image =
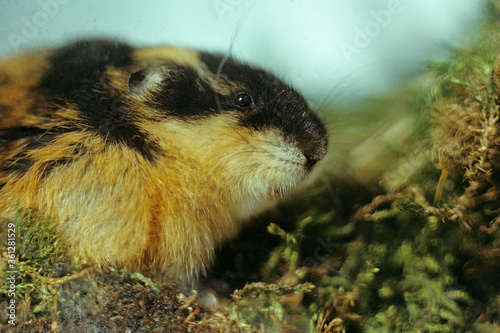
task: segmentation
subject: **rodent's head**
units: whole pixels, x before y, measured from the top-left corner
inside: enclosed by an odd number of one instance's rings
[[[215,176],[215,182],[222,184],[238,207],[240,217],[246,217],[259,208],[260,204],[285,194],[308,178],[318,162],[324,158],[327,151],[328,138],[325,126],[299,93],[269,73],[238,62],[230,58],[225,61],[223,57],[205,53],[188,53],[184,50],[169,49],[166,58],[157,57],[138,62],[140,66],[130,69],[127,80],[127,103],[130,109],[140,109],[144,117],[144,130],[156,142],[166,158],[183,160],[193,172],[202,174],[205,181]],[[181,52],[182,56],[172,56],[176,52]]]

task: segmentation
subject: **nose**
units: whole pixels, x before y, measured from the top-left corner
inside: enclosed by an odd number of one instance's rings
[[[306,159],[305,168],[309,171],[320,161],[326,156],[328,145],[328,134],[326,128],[321,120],[314,115],[310,115],[309,117],[303,120],[302,126],[294,127],[297,129],[301,128],[295,134],[296,142],[298,143],[298,147],[302,152]]]
[[[309,170],[311,170],[322,158],[307,156],[306,155],[306,160],[305,167]]]
[[[306,159],[305,168],[309,171],[320,161],[326,156],[327,150],[328,140],[326,134],[323,134],[313,138],[310,138],[306,144],[302,146],[302,151]]]

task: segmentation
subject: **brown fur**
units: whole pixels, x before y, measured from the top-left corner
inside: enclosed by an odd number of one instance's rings
[[[52,117],[45,117],[45,109],[31,89],[39,82],[49,67],[48,58],[52,51],[32,53],[5,60],[0,66],[0,131],[13,127],[34,125],[49,132],[55,128],[73,128],[32,149],[28,149],[30,143],[43,140],[43,135],[10,140],[0,147],[0,208],[0,214],[11,215],[16,205],[57,221],[72,254],[92,264],[120,266],[135,270],[160,273],[182,281],[190,281],[205,271],[212,261],[216,247],[235,236],[249,217],[273,205],[276,201],[311,176],[304,169],[305,158],[299,149],[278,130],[271,127],[257,130],[239,123],[236,110],[212,116],[187,120],[173,117],[158,121],[157,110],[147,103],[150,97],[149,92],[136,94],[127,90],[127,79],[133,71],[163,61],[192,67],[221,93],[242,89],[241,84],[207,71],[196,51],[167,47],[134,50],[134,65],[127,68],[109,68],[106,72],[111,88],[128,99],[136,124],[156,142],[160,151],[152,163],[128,146],[108,142],[105,137],[96,135],[80,120],[81,114],[76,106],[61,103]],[[20,156],[33,162],[26,171],[2,171],[21,160]]]

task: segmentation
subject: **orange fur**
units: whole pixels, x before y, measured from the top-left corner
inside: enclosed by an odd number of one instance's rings
[[[276,192],[284,196],[307,178],[311,178],[304,169],[305,158],[300,149],[285,139],[280,131],[273,129],[258,130],[238,124],[236,111],[188,121],[173,118],[162,121],[150,120],[159,112],[147,104],[150,95],[136,96],[127,92],[127,79],[130,72],[161,59],[192,67],[219,91],[228,91],[240,85],[222,77],[218,80],[198,59],[198,52],[164,46],[163,48],[136,50],[134,56],[136,64],[129,70],[109,68],[107,72],[111,88],[128,98],[131,112],[142,116],[136,120],[138,127],[158,143],[162,153],[158,153],[154,162],[148,160],[129,147],[110,142],[79,123],[80,111],[70,106],[61,106],[56,112],[57,118],[41,118],[38,113],[44,110],[36,107],[36,96],[30,95],[30,88],[35,85],[47,69],[47,57],[50,53],[31,54],[8,60],[0,64],[0,77],[6,77],[4,84],[0,86],[0,103],[2,115],[0,119],[0,132],[10,127],[35,125],[46,130],[78,124],[76,130],[63,133],[38,148],[27,150],[27,139],[21,138],[0,148],[0,166],[7,167],[14,157],[24,152],[33,163],[25,173],[0,172],[0,213],[10,214],[16,205],[57,221],[72,254],[92,264],[103,265],[111,264],[148,272],[162,273],[172,278],[187,282],[204,273],[214,258],[215,249],[224,242],[234,237],[249,217],[275,204],[277,199]],[[51,164],[62,160],[70,163]],[[51,172],[45,172],[50,165]]]

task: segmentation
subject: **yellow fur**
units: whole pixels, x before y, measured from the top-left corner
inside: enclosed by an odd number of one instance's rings
[[[7,83],[0,86],[0,103],[5,109],[0,120],[0,131],[10,127],[35,125],[48,131],[55,127],[76,126],[76,130],[63,133],[39,147],[27,151],[24,157],[34,162],[26,172],[0,172],[0,213],[5,216],[12,212],[17,204],[58,222],[60,229],[65,235],[72,254],[92,264],[103,265],[112,264],[146,272],[162,273],[174,279],[190,281],[206,271],[213,259],[215,250],[220,244],[234,237],[249,217],[273,205],[281,195],[285,195],[309,176],[304,169],[305,157],[295,145],[285,139],[280,131],[272,128],[259,130],[239,124],[236,111],[188,121],[172,117],[164,121],[149,120],[159,113],[147,103],[150,98],[149,93],[139,96],[127,92],[127,79],[131,72],[145,66],[156,66],[157,59],[192,67],[220,92],[233,90],[240,85],[222,76],[219,80],[199,61],[197,52],[169,47],[162,48],[136,50],[134,54],[135,65],[128,69],[108,68],[107,73],[111,87],[128,98],[131,111],[142,114],[136,125],[159,144],[162,153],[155,156],[155,162],[150,161],[136,151],[124,145],[111,143],[78,122],[81,113],[68,105],[58,108],[56,120],[43,118],[37,110],[29,111],[36,103],[29,89],[35,85],[47,69],[47,57],[50,53],[31,54],[7,60],[0,64],[0,76],[8,77]],[[16,162],[17,157],[26,150],[28,139],[21,138],[0,147],[0,166],[5,167]],[[62,163],[45,172],[51,162],[71,159],[71,163]]]

